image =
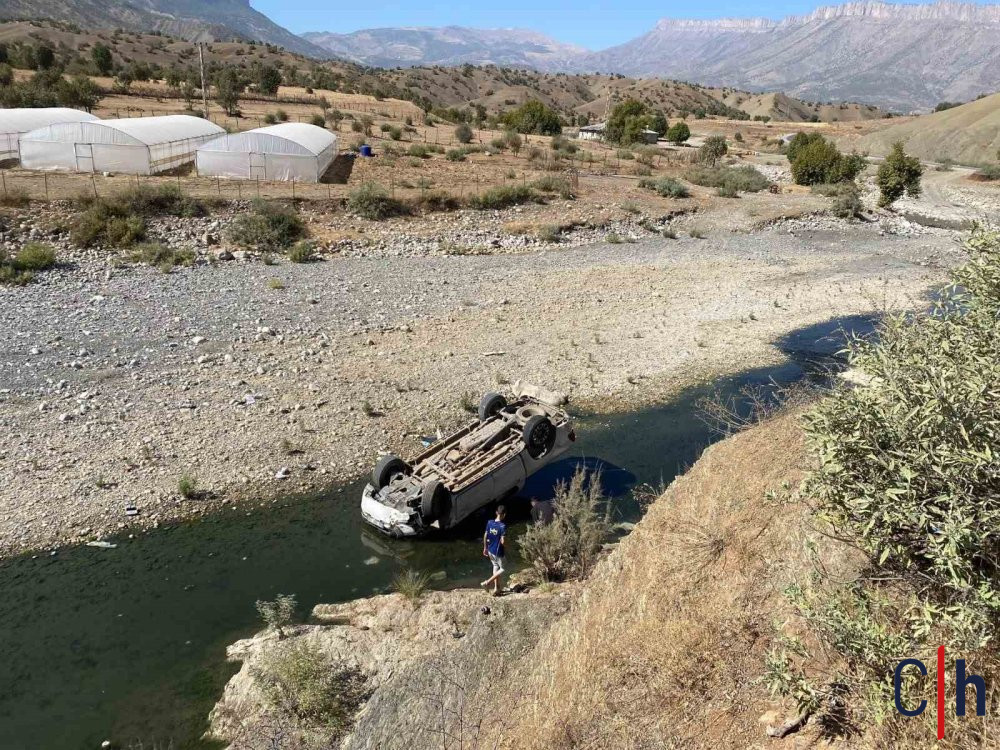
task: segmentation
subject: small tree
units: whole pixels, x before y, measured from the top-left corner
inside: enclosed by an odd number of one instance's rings
[[[278,91],[279,87],[282,82],[282,76],[280,70],[273,66],[269,65],[259,65],[254,69],[253,78],[259,92],[268,95],[275,95]]]
[[[463,144],[467,144],[471,142],[473,138],[473,133],[472,129],[468,124],[463,122],[456,127],[454,133],[456,140]]]
[[[90,113],[97,104],[101,97],[99,88],[85,75],[77,74],[69,81],[61,80],[56,87],[59,103],[68,107],[81,108]]]
[[[234,116],[239,114],[238,102],[240,94],[243,90],[244,86],[236,70],[229,68],[224,68],[215,79],[216,95],[216,100],[223,108],[227,115]]]
[[[290,624],[297,605],[294,595],[278,594],[274,601],[258,600],[255,605],[259,615],[268,628],[277,632],[279,638],[284,638],[284,628]]]
[[[717,136],[709,136],[699,150],[699,160],[714,166],[716,162],[729,152],[725,137],[716,135]]]
[[[525,103],[516,109],[503,115],[499,118],[501,123],[522,134],[559,135],[562,131],[562,125],[558,113],[545,105],[541,101],[533,100]]]
[[[503,136],[505,143],[515,156],[517,156],[522,146],[522,138],[517,132],[510,130],[512,131],[506,131]]]
[[[91,56],[97,70],[102,75],[109,75],[113,67],[113,58],[110,48],[105,45],[99,43],[94,45],[91,51]]]
[[[905,194],[911,197],[918,197],[922,191],[920,181],[923,172],[923,168],[918,158],[906,155],[902,142],[895,142],[890,153],[879,167],[876,178],[876,183],[880,190],[878,205],[884,208],[888,207]]]
[[[687,141],[691,135],[690,129],[686,122],[679,121],[667,130],[666,136],[667,140],[675,144],[679,144]]]

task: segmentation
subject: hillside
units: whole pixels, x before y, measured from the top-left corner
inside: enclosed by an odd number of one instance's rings
[[[548,73],[491,66],[444,67],[440,66],[383,70],[335,60],[317,60],[276,47],[228,41],[211,43],[204,48],[208,66],[234,65],[247,71],[256,62],[282,67],[289,79],[293,71],[300,88],[312,83],[317,90],[336,86],[336,91],[415,101],[428,108],[456,108],[483,107],[488,114],[497,114],[534,98],[543,101],[568,119],[581,114],[593,121],[605,117],[610,96],[617,102],[633,96],[672,117],[685,113],[745,118],[755,116],[802,122],[817,118],[822,121],[872,120],[886,116],[877,108],[850,103],[831,105],[806,102],[779,94],[757,94],[731,89],[712,89],[687,83],[657,79],[632,79],[621,76]],[[48,43],[69,72],[89,69],[89,48],[98,42],[110,46],[116,64],[138,61],[167,68],[190,69],[197,64],[197,51],[191,42],[165,35],[81,29],[73,25],[46,21],[0,22],[0,42],[29,44]]]
[[[949,159],[962,164],[977,165],[997,161],[1000,148],[1000,94],[995,94],[960,106],[912,119],[862,137],[858,142],[858,148],[876,155],[885,155],[895,141],[904,141],[907,151],[925,160],[938,161]]]
[[[565,68],[588,50],[562,43],[533,31],[517,29],[483,30],[452,26],[441,28],[395,28],[369,29],[346,34],[310,32],[301,35],[307,40],[329,51],[339,58],[376,67],[473,64],[550,69]]]
[[[121,28],[144,32],[158,31],[187,40],[255,40],[281,46],[291,51],[320,58],[331,56],[325,50],[288,31],[251,7],[247,0],[134,0],[130,3],[119,0],[30,0],[1,0],[0,5],[0,18],[17,19],[51,19],[85,28]]]

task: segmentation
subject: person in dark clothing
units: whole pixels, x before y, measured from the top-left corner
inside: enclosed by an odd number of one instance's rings
[[[552,522],[554,515],[554,506],[552,500],[539,500],[533,497],[531,500],[531,514],[535,524],[546,525]]]
[[[492,565],[493,576],[481,583],[484,588],[488,588],[492,583],[494,595],[498,595],[500,588],[500,580],[504,572],[503,562],[505,551],[506,532],[507,528],[504,522],[505,516],[505,508],[502,504],[496,508],[496,516],[494,520],[490,520],[487,524],[483,539],[483,556],[488,557]]]

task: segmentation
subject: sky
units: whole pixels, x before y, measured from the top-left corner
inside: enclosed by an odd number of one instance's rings
[[[678,18],[765,17],[776,19],[789,15],[806,13],[821,5],[839,4],[839,0],[744,0],[701,0],[695,3],[672,0],[621,0],[614,2],[591,0],[471,0],[403,2],[396,0],[367,0],[363,2],[330,2],[326,0],[251,0],[252,6],[293,32],[328,31],[344,33],[367,28],[402,26],[439,26],[454,25],[481,28],[526,28],[542,32],[558,40],[597,50],[625,42],[650,30],[657,20],[666,17]]]

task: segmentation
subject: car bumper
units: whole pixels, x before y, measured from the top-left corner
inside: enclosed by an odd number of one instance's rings
[[[419,524],[415,515],[402,512],[381,503],[375,496],[376,492],[372,484],[367,484],[363,492],[361,507],[362,517],[365,522],[386,534],[395,537],[413,537],[424,533],[425,528]]]

